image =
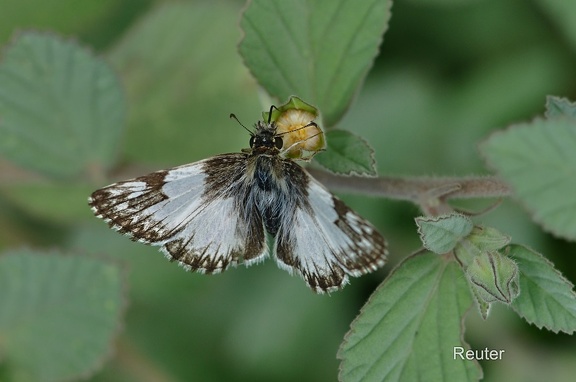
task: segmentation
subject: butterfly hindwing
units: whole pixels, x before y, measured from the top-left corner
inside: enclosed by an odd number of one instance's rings
[[[384,264],[387,253],[385,241],[372,225],[353,211],[305,171],[294,163],[290,162],[293,167],[286,175],[303,172],[307,177],[306,197],[294,206],[294,210],[290,217],[285,219],[277,235],[275,251],[279,266],[290,271],[296,270],[306,281],[313,290],[320,293],[340,289],[348,282],[348,276],[357,276],[374,271]]]
[[[259,213],[250,205],[246,203],[247,183],[245,177],[246,153],[219,155],[206,160],[154,173],[127,181],[116,183],[94,192],[90,198],[90,203],[96,215],[109,223],[111,227],[130,236],[134,240],[160,246],[167,257],[188,269],[208,273],[217,273],[242,261],[248,264],[261,260],[267,252],[263,223]]]

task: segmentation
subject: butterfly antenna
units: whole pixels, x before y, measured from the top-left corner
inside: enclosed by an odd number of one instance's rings
[[[254,134],[253,132],[240,122],[236,115],[233,113],[231,113],[229,117],[232,119],[235,119],[239,125],[243,127],[246,131],[248,131],[251,136],[255,135]]]
[[[318,125],[314,122],[313,122],[308,123],[308,124],[295,129],[286,131],[281,133],[277,133],[276,136],[279,136],[295,132],[301,130],[305,129],[312,126],[316,127],[320,130],[321,130]],[[324,132],[322,132],[317,134],[316,134],[303,140],[304,141],[308,139],[312,138],[322,133]]]
[[[277,109],[275,110],[280,111],[275,105],[271,105],[269,112],[268,119],[267,123],[269,124],[271,123],[272,113],[273,109]]]

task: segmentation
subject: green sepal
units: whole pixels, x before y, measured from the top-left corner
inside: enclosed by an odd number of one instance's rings
[[[482,253],[496,251],[507,245],[510,241],[510,237],[504,234],[492,227],[478,226],[475,225],[467,237],[459,242],[454,249],[455,255],[465,269],[469,266],[476,257]]]
[[[482,251],[495,251],[501,249],[510,243],[511,237],[504,234],[492,227],[479,226],[475,226],[466,239],[470,241],[471,243]]]
[[[318,109],[315,107],[305,102],[297,96],[291,96],[286,103],[271,110],[272,116],[271,121],[276,121],[283,112],[294,109],[298,110],[302,110],[313,114],[316,119],[319,115]],[[263,121],[268,121],[270,111],[266,111],[262,113]]]
[[[492,304],[485,301],[480,297],[478,292],[476,288],[472,287],[471,286],[472,295],[473,293],[476,303],[476,305],[481,316],[485,321],[488,317],[490,312],[491,305]]]

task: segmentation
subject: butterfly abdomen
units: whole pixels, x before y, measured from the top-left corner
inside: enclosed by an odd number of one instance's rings
[[[277,172],[282,169],[276,156],[260,155],[255,158],[254,165],[253,180],[254,184],[251,189],[252,197],[259,212],[264,222],[265,227],[268,233],[275,236],[280,226],[281,222],[282,201],[285,197],[284,190],[283,181]]]

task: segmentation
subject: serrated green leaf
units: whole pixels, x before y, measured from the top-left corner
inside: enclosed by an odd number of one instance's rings
[[[294,94],[313,103],[321,110],[326,127],[332,127],[345,112],[376,56],[390,17],[391,0],[369,0],[351,1],[343,0],[321,1],[300,0],[294,1],[272,0],[252,0],[240,22],[245,35],[238,48],[247,66],[262,86],[273,96],[283,100]]]
[[[533,214],[535,221],[539,222],[546,230],[563,237],[576,240],[576,161],[576,121],[569,119],[555,119],[551,120],[536,120],[531,123],[518,125],[492,135],[480,147],[487,161],[515,191],[515,195]]]
[[[545,114],[547,118],[563,117],[567,117],[576,118],[576,103],[571,102],[565,98],[558,97],[554,96],[548,96],[546,99],[546,110]]]
[[[75,379],[93,372],[100,366],[110,350],[112,339],[119,329],[124,300],[121,270],[115,265],[94,258],[60,255],[27,250],[19,250],[0,256],[0,351],[10,372],[34,381],[50,381]]]
[[[399,266],[395,270],[373,294],[353,323],[337,356],[342,360],[340,375],[341,381],[411,381],[418,380],[441,381],[475,381],[481,378],[482,372],[476,363],[455,358],[453,352],[455,346],[467,347],[463,342],[462,321],[466,312],[472,303],[472,297],[459,265],[433,253],[427,253],[410,257]]]
[[[552,263],[540,254],[530,249],[520,245],[510,245],[508,255],[516,261],[520,272],[520,294],[511,305],[516,312],[527,321],[535,325],[539,328],[543,327],[554,332],[560,331],[570,334],[576,332],[576,295],[573,289],[573,285],[561,275],[559,271],[555,269]]]
[[[419,217],[415,219],[418,228],[418,232],[425,248],[437,254],[443,254],[449,252],[457,245],[459,241],[466,237],[473,230],[473,222],[467,217],[461,214],[453,214],[437,217]]]
[[[86,49],[71,41],[66,41],[54,35],[30,32],[19,35],[4,53],[0,67],[0,151],[8,159],[21,166],[55,177],[73,177],[91,171],[93,166],[108,168],[115,162],[119,138],[122,131],[125,110],[122,92],[115,75],[109,66]]]
[[[376,175],[375,161],[373,154],[373,150],[367,142],[358,136],[348,131],[342,130],[331,130],[326,133],[327,150],[315,156],[316,161],[327,169],[337,174],[350,175],[355,174],[372,176]]]

